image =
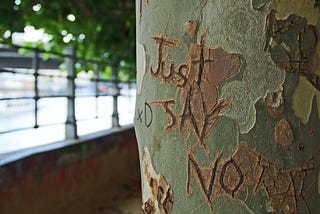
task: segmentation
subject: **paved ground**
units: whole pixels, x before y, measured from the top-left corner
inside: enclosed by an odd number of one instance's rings
[[[139,214],[141,209],[141,201],[140,180],[128,180],[127,182],[123,183],[108,185],[92,192],[87,194],[86,197],[79,198],[72,203],[53,212],[53,214]]]

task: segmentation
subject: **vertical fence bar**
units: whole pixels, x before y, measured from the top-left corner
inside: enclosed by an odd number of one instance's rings
[[[34,99],[34,128],[38,128],[39,127],[38,122],[38,106],[39,94],[38,79],[39,75],[38,71],[39,67],[39,53],[37,49],[34,50],[33,62],[34,76],[34,94],[35,92]]]
[[[130,105],[132,101],[131,86],[131,78],[132,68],[130,67],[128,67],[128,95],[129,103]],[[130,107],[128,112],[131,113],[132,111],[132,110]]]
[[[100,77],[99,72],[99,64],[95,62],[93,65],[95,82],[95,117],[97,120],[98,116],[98,105],[99,89],[99,81]]]
[[[131,86],[131,81],[132,67],[129,67],[128,70],[128,88],[130,97],[131,99],[131,90],[132,84]]]
[[[126,75],[127,75],[125,80],[123,82],[125,86],[126,87],[121,89],[124,90],[126,90],[124,94],[122,94],[123,97],[124,95],[127,100],[128,98],[128,106],[127,110],[128,109],[126,113],[129,113],[131,111],[130,104],[131,103],[130,96],[130,85],[129,87],[130,81],[130,72],[129,67],[125,67],[126,71]]]
[[[119,67],[117,65],[113,65],[112,68],[112,74],[113,86],[115,90],[115,93],[113,95],[113,106],[112,123],[112,127],[117,127],[121,126],[119,124],[118,104],[119,87],[118,84],[118,75]]]
[[[77,132],[77,127],[75,113],[75,76],[76,78],[75,69],[75,52],[73,47],[67,47],[66,49],[65,47],[65,52],[66,56],[65,57],[65,61],[67,72],[67,95],[68,93],[67,101],[67,116],[65,128],[65,138],[68,139],[74,139],[78,137]]]

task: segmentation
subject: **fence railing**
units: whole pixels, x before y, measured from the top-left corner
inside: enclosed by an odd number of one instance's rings
[[[120,90],[125,84],[129,90],[134,84],[134,80],[130,78],[135,69],[133,67],[125,66],[120,67],[116,66],[112,66],[109,62],[81,59],[76,57],[75,54],[74,48],[70,47],[65,48],[64,53],[46,52],[36,48],[28,48],[29,52],[33,52],[27,56],[22,56],[18,54],[25,63],[27,58],[33,62],[21,64],[18,62],[18,58],[14,59],[14,57],[4,57],[6,49],[12,53],[20,48],[26,48],[24,47],[16,47],[8,49],[1,48],[0,63],[0,74],[23,75],[28,76],[33,78],[33,92],[31,95],[15,96],[10,96],[6,95],[0,97],[0,102],[14,100],[33,100],[34,122],[32,127],[26,127],[0,131],[0,136],[5,133],[35,128],[36,129],[42,126],[58,125],[57,123],[39,124],[38,118],[39,112],[39,100],[46,98],[66,98],[67,100],[65,128],[65,139],[73,139],[78,138],[77,127],[77,122],[80,120],[76,118],[75,103],[76,97],[95,97],[97,99],[104,96],[112,96],[113,103],[112,106],[112,127],[119,127],[118,97],[121,96]],[[54,78],[59,78],[67,81],[64,93],[58,92],[48,94],[41,93],[39,86],[39,77]],[[93,76],[89,77],[78,77],[75,66],[80,64],[91,63],[93,70]],[[87,93],[77,94],[76,91],[81,88],[76,83],[77,80],[88,81],[94,85],[93,93]],[[63,64],[65,72],[54,73],[42,72],[38,72],[42,69],[53,69],[55,66]],[[101,70],[106,68],[107,65],[112,69],[112,74],[110,78],[101,78]],[[59,56],[64,61],[54,60],[47,60],[43,59],[43,54],[46,53]],[[109,88],[108,92],[103,92],[98,88],[102,84],[107,84]],[[119,69],[126,73],[126,79],[119,80]],[[99,117],[96,108],[95,118]],[[46,66],[46,62],[48,62],[48,66]]]

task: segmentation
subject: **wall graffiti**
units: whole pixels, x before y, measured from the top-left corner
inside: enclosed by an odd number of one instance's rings
[[[310,157],[302,167],[287,170],[276,163],[267,159],[257,152],[249,147],[247,143],[242,142],[238,144],[230,158],[222,160],[222,153],[218,154],[216,158],[212,163],[210,167],[201,167],[191,152],[187,156],[187,177],[186,194],[191,196],[195,178],[198,182],[199,186],[203,193],[206,201],[212,213],[214,213],[214,201],[219,197],[223,195],[229,196],[237,199],[243,191],[247,193],[249,185],[253,187],[252,194],[256,195],[259,191],[263,191],[266,195],[271,204],[273,210],[281,210],[287,213],[298,213],[298,208],[301,204],[310,214],[310,208],[307,199],[311,189],[317,184],[313,183],[309,186],[305,186],[305,181],[308,176],[316,171],[317,167],[314,160],[319,157],[320,151]]]
[[[293,95],[293,109],[295,114],[303,123],[307,123],[308,121],[312,106],[313,97],[316,95],[317,103],[320,103],[320,76],[318,72],[320,66],[318,62],[319,52],[319,48],[317,30],[316,26],[308,24],[308,19],[291,13],[286,19],[276,19],[277,11],[274,9],[271,10],[266,19],[266,36],[265,51],[270,54],[271,58],[279,67],[287,72],[293,73],[299,75],[299,83]],[[310,100],[306,100],[303,91],[307,91],[307,88],[313,91],[308,94]],[[306,80],[312,85],[311,89],[305,81]],[[319,118],[320,116],[320,104],[316,104],[318,105]],[[304,103],[303,105],[297,104],[298,103]]]
[[[272,60],[285,71],[294,73],[305,76],[316,89],[320,90],[320,77],[313,72],[310,67],[310,61],[315,49],[317,42],[317,35],[315,26],[307,24],[307,19],[291,13],[286,20],[280,20],[276,19],[276,12],[273,8],[268,15],[266,21],[266,38],[265,51],[271,54]]]
[[[183,43],[178,39],[162,34],[157,34],[150,37],[157,46],[157,57],[155,65],[148,65],[149,75],[161,84],[176,87],[176,98],[163,96],[150,101],[142,108],[138,110],[138,121],[148,127],[152,124],[144,114],[149,111],[152,116],[152,108],[160,108],[167,120],[163,131],[177,131],[184,132],[188,135],[184,140],[187,144],[192,134],[196,141],[192,146],[187,148],[186,196],[192,196],[194,188],[197,184],[211,212],[215,212],[214,202],[219,197],[226,196],[233,200],[243,200],[244,195],[261,193],[266,196],[270,210],[288,213],[297,213],[301,209],[310,213],[311,209],[308,200],[311,191],[315,184],[306,179],[318,169],[314,160],[320,155],[320,151],[305,161],[301,167],[286,169],[274,161],[268,159],[243,142],[235,146],[233,154],[226,159],[219,153],[210,165],[201,165],[197,158],[198,147],[206,152],[208,159],[212,158],[208,146],[208,138],[222,114],[236,120],[239,124],[239,130],[241,134],[248,133],[256,121],[255,102],[260,99],[264,99],[269,119],[277,122],[273,130],[273,140],[280,149],[290,148],[299,139],[294,137],[295,124],[290,117],[285,114],[284,85],[285,78],[284,71],[303,76],[316,90],[320,91],[320,79],[311,66],[318,40],[316,26],[308,24],[307,19],[295,14],[289,15],[283,19],[279,19],[276,15],[276,11],[269,8],[274,5],[271,0],[252,0],[252,9],[263,12],[267,17],[263,16],[260,23],[265,22],[265,27],[261,26],[265,31],[260,38],[265,36],[265,43],[260,41],[259,50],[263,59],[262,66],[252,66],[252,61],[248,60],[244,52],[218,42],[227,49],[220,47],[207,47],[206,42],[206,35],[199,36],[198,31],[202,30],[197,20],[192,20],[185,22],[185,30],[191,39],[196,37],[199,42],[188,45],[188,60],[177,63],[171,55],[170,51],[178,52]],[[163,176],[159,176],[155,185],[154,179],[147,178],[148,183],[147,187],[152,189],[153,198],[157,198],[157,194],[172,196],[172,200],[167,197],[158,200],[170,204],[170,211],[173,204],[173,192]],[[157,200],[149,198],[143,204],[143,213],[152,213]],[[243,76],[232,81],[227,81],[239,74],[242,63]],[[161,178],[166,188],[159,189]],[[236,53],[228,53],[226,49],[238,51]],[[255,84],[263,78],[267,80],[259,84]],[[248,81],[244,79],[248,76],[253,77]],[[277,84],[269,83],[275,79]],[[269,70],[278,71],[270,74]],[[255,74],[247,74],[247,70]],[[274,63],[270,63],[269,56]],[[320,100],[319,102],[319,112],[320,117]],[[245,116],[238,117],[239,113]],[[188,43],[196,40],[188,40]]]
[[[149,103],[145,102],[143,108],[137,108],[136,119],[139,122],[143,124],[148,128],[152,124],[153,120],[153,112],[151,107]]]
[[[189,134],[194,133],[198,140],[197,145],[201,145],[209,153],[206,144],[206,139],[218,120],[219,114],[227,107],[231,104],[231,100],[219,100],[218,87],[220,83],[232,77],[238,73],[241,63],[240,56],[236,54],[230,54],[224,51],[221,47],[211,48],[205,46],[205,35],[202,36],[199,44],[191,44],[189,48],[189,62],[183,63],[176,67],[174,61],[170,55],[170,48],[176,48],[181,45],[180,41],[174,38],[170,38],[162,34],[151,37],[158,45],[158,61],[156,70],[151,66],[151,75],[155,78],[160,79],[162,84],[176,84],[178,92],[180,92],[183,107],[180,113],[176,113],[173,109],[176,101],[172,99],[168,100],[161,100],[153,101],[152,104],[156,104],[162,107],[168,118],[168,124],[164,130],[187,130]]]

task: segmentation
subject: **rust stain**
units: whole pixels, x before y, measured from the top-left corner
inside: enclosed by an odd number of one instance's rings
[[[286,147],[292,144],[294,140],[293,131],[288,121],[284,119],[281,119],[276,125],[274,129],[274,135],[275,143]]]
[[[273,118],[279,118],[283,112],[284,110],[284,105],[283,90],[278,90],[280,91],[268,93],[267,97],[266,98],[266,104],[268,115]]]
[[[201,167],[192,153],[187,153],[187,175],[186,192],[189,197],[192,193],[194,184],[194,180],[196,180],[212,213],[215,211],[213,205],[215,200],[221,196],[228,196],[231,198],[238,198],[243,193],[248,192],[248,187],[252,185],[253,189],[252,194],[255,195],[261,191],[265,193],[270,203],[270,209],[284,212],[297,214],[301,204],[306,211],[311,211],[307,200],[313,185],[306,187],[305,183],[305,179],[316,170],[315,160],[316,156],[311,156],[304,165],[299,168],[287,170],[277,164],[277,163],[270,161],[254,150],[249,147],[247,143],[241,142],[235,149],[234,153],[227,160],[222,160],[222,153],[218,154],[215,159],[209,167]]]
[[[194,38],[194,37],[196,34],[198,30],[198,23],[200,23],[196,20],[188,20],[190,21],[186,21],[185,24],[185,30],[188,35],[192,38]]]
[[[149,194],[149,197],[143,204],[141,211],[142,214],[155,214],[153,213],[167,214],[171,213],[174,197],[173,191],[170,186],[162,175],[156,173],[153,167],[148,150],[145,147],[143,154],[143,170],[144,182],[147,182],[149,192],[144,192],[143,196]]]
[[[240,55],[234,54],[229,54],[220,47],[214,48],[205,47],[205,35],[202,36],[199,44],[191,44],[189,48],[189,59],[187,63],[181,63],[177,69],[175,63],[165,51],[169,52],[170,48],[176,48],[180,46],[180,41],[173,38],[169,38],[164,35],[158,35],[151,38],[158,44],[158,65],[156,69],[151,68],[151,73],[154,78],[160,79],[162,84],[177,84],[177,90],[181,95],[181,101],[183,104],[183,108],[180,114],[175,113],[172,108],[175,104],[175,100],[161,100],[155,101],[152,103],[160,105],[166,114],[169,120],[165,130],[179,129],[181,131],[186,129],[189,133],[194,133],[198,139],[197,145],[201,145],[207,152],[209,152],[205,143],[206,139],[218,120],[219,114],[232,102],[228,100],[219,100],[218,87],[222,82],[238,74],[241,63]]]
[[[316,132],[314,129],[311,129],[308,134],[311,138],[312,137],[315,136]]]

